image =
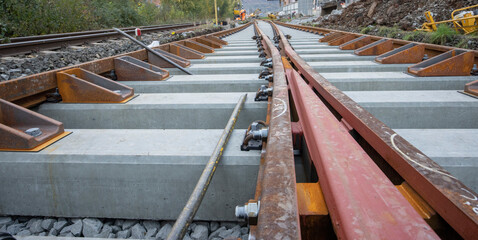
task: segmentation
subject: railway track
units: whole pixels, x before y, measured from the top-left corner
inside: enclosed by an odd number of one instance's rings
[[[110,29],[106,29],[104,30],[96,30],[80,32],[76,32],[56,34],[11,38],[9,43],[0,44],[0,56],[6,56],[23,54],[32,52],[33,51],[58,49],[62,47],[74,45],[79,45],[87,43],[98,42],[98,41],[121,37],[118,33]],[[141,27],[141,31],[145,34],[162,31],[177,29],[189,28],[195,26],[194,22],[184,24],[163,25],[155,26],[149,26]],[[130,34],[134,34],[135,29],[133,26],[128,28],[122,28],[122,30]]]
[[[231,133],[212,180],[199,187],[208,189],[194,219],[212,221],[235,221],[239,216],[249,224],[251,234],[233,236],[251,239],[411,238],[430,239],[471,239],[478,231],[475,169],[476,147],[473,137],[476,130],[478,99],[473,97],[476,77],[470,76],[469,53],[454,52],[448,66],[461,60],[459,67],[447,69],[447,76],[436,76],[442,68],[432,69],[435,76],[418,76],[405,73],[410,69],[426,74],[428,66],[413,67],[414,63],[378,64],[374,55],[360,56],[360,51],[385,54],[407,45],[327,30],[294,26],[261,21],[238,28],[156,47],[158,53],[186,69],[190,75],[144,50],[0,83],[2,131],[12,137],[1,137],[3,147],[15,148],[0,152],[0,215],[84,218],[175,220],[185,205],[210,156],[218,156],[214,147],[227,131]],[[449,50],[427,44],[422,53],[428,55],[433,67],[448,59],[433,58]],[[190,225],[192,218],[180,223],[174,229]],[[196,238],[195,230],[184,231],[188,237]],[[22,132],[34,134],[38,132],[38,127],[43,134],[34,138]],[[44,150],[27,151],[43,144]],[[246,95],[242,110],[238,107]],[[229,125],[234,118],[235,130]],[[27,112],[24,107],[29,107],[35,112]]]

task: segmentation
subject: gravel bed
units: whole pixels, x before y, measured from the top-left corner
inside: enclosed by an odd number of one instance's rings
[[[73,237],[111,238],[134,239],[154,239],[159,240],[166,239],[174,224],[174,221],[129,220],[120,219],[116,220],[91,218],[73,218],[69,219],[61,218],[45,218],[15,217],[0,217],[0,232],[4,232],[18,236],[50,236]],[[235,240],[239,238],[244,240],[248,239],[249,228],[244,223],[230,222],[201,221],[199,222],[193,222],[189,227],[186,236],[182,239],[189,240],[217,240],[224,239]]]
[[[141,47],[122,37],[121,39],[107,40],[80,46],[67,47],[53,51],[43,51],[36,53],[14,56],[0,58],[0,81],[4,81],[26,76],[77,64],[129,52],[141,49]],[[220,27],[206,28],[172,35],[171,32],[153,33],[142,35],[142,42],[149,44],[154,41],[159,41],[161,44],[206,34],[222,30]]]

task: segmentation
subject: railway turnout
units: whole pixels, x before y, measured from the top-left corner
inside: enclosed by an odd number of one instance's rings
[[[145,49],[0,83],[0,215],[81,218],[161,220],[177,221],[168,239],[192,237],[191,221],[244,221],[250,229],[249,235],[235,235],[235,239],[473,239],[478,233],[478,180],[475,173],[477,168],[478,96],[477,70],[478,52],[473,51],[269,21],[255,21],[236,28],[161,45],[150,51]],[[55,239],[59,235],[39,237],[13,236],[17,239]],[[167,238],[158,234],[153,239]]]

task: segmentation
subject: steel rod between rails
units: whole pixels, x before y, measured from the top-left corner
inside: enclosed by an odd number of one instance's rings
[[[167,238],[169,240],[182,239],[185,235],[188,227],[191,223],[202,201],[211,181],[221,158],[224,150],[228,141],[247,96],[247,94],[243,94],[240,98],[233,111],[216,146],[193,191],[190,197],[175,223]]]
[[[171,64],[185,73],[189,75],[193,75],[192,73],[187,70],[176,63],[172,61],[166,57],[163,56],[154,50],[143,43],[137,40],[131,36],[121,30],[117,28],[112,28],[116,31],[129,39],[135,43],[141,46],[154,55],[166,61]]]

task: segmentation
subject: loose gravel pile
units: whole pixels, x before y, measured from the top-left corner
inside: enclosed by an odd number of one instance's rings
[[[53,51],[42,51],[42,52],[10,57],[4,57],[0,59],[0,81],[4,81],[60,68],[116,55],[141,49],[141,47],[133,43],[127,39],[118,39],[114,40],[107,40],[96,43],[89,44],[77,47],[69,47]],[[154,41],[159,41],[161,44],[206,34],[222,30],[223,29],[219,27],[196,30],[173,35],[169,32],[147,34],[142,36],[144,43],[149,44]]]
[[[56,218],[0,217],[0,232],[6,232],[13,235],[22,236],[49,236],[72,237],[114,238],[127,239],[151,239],[160,240],[165,239],[171,230],[175,222],[167,221],[154,221],[146,220],[142,221],[134,220],[112,220],[106,219],[102,220],[94,218],[74,219]],[[243,224],[239,224],[235,222],[216,222],[193,222],[189,227],[184,240],[219,240],[223,239],[234,240],[240,238],[244,240],[248,239],[249,228]]]
[[[375,25],[392,27],[396,25],[403,30],[413,30],[420,27],[426,20],[424,14],[427,11],[431,11],[434,15],[435,21],[447,20],[451,18],[451,12],[456,9],[476,4],[476,0],[407,0],[362,0],[352,4],[343,10],[340,14],[328,16],[320,17],[315,21],[325,27],[329,27],[344,30],[363,27],[370,25]]]

